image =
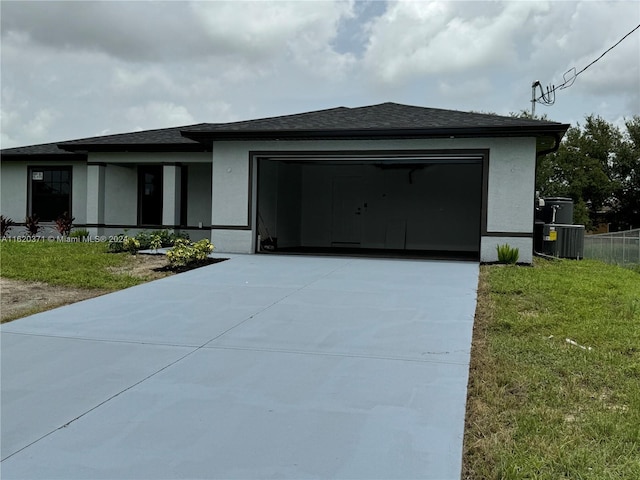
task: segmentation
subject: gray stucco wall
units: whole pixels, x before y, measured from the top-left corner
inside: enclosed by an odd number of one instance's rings
[[[59,166],[72,167],[71,215],[75,217],[74,224],[86,224],[87,173],[86,164],[76,162],[45,162],[41,161],[23,162],[2,162],[0,166],[0,213],[16,222],[24,222],[27,213],[28,197],[28,166],[43,166],[50,167]],[[46,234],[52,233],[52,222],[45,223],[41,222],[42,227],[48,228]],[[9,233],[22,234],[24,227],[16,227]]]
[[[16,222],[23,221],[27,213],[27,164],[20,162],[3,162],[0,166],[1,170],[0,181],[0,210],[1,214],[12,219]]]
[[[251,186],[248,179],[249,167],[249,156],[251,151],[338,151],[361,150],[420,150],[489,149],[489,178],[487,196],[487,217],[486,230],[481,239],[481,260],[489,262],[498,260],[495,250],[496,241],[522,247],[519,255],[522,262],[530,262],[532,258],[531,239],[521,236],[533,233],[533,203],[535,184],[535,138],[489,138],[483,139],[386,140],[382,141],[261,141],[239,142],[233,141],[215,142],[213,150],[213,160],[212,225],[222,227],[212,232],[212,238],[219,251],[251,253],[255,248],[254,236],[246,230],[247,226],[256,229],[254,220],[249,218],[248,206],[250,201],[254,212],[256,207],[255,178]],[[512,237],[506,234],[510,232],[517,234]]]
[[[105,207],[104,222],[108,225],[137,225],[137,165],[144,164],[187,164],[189,169],[188,182],[188,221],[190,225],[197,225],[200,220],[204,225],[208,225],[210,220],[211,198],[210,178],[211,174],[211,155],[207,153],[196,152],[192,153],[174,152],[96,152],[89,155],[88,162],[106,164],[105,171]]]

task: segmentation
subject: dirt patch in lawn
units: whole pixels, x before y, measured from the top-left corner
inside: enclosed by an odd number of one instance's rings
[[[108,272],[116,274],[129,275],[146,280],[154,280],[174,274],[175,272],[165,268],[167,265],[167,258],[163,255],[159,255],[139,254],[131,257],[131,261],[119,267],[108,268]]]
[[[7,321],[22,317],[34,313],[50,309],[108,293],[108,290],[86,289],[51,285],[41,282],[28,282],[0,277],[0,318],[3,323]]]
[[[2,323],[43,311],[102,295],[112,291],[105,289],[90,289],[52,285],[42,282],[30,282],[5,278],[0,277],[0,322]],[[175,274],[179,272],[167,268],[167,261],[164,255],[144,255],[140,254],[131,257],[131,261],[122,266],[108,270],[115,274],[131,275],[146,281],[155,280]],[[210,263],[216,263],[223,259],[211,259]],[[179,271],[186,271],[186,268]]]

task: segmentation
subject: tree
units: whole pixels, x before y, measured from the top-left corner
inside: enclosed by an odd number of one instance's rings
[[[640,116],[634,116],[631,120],[625,121],[626,131],[622,143],[616,154],[616,160],[613,167],[613,176],[614,186],[612,213],[610,220],[618,229],[640,228]]]
[[[624,132],[598,116],[591,115],[586,117],[584,126],[579,125],[569,128],[557,152],[542,157],[538,163],[536,185],[542,196],[566,196],[574,199],[574,222],[586,225],[587,229],[591,229],[602,221],[613,224],[614,228],[628,228],[633,225],[639,226],[640,198],[640,117],[636,116],[625,124],[628,131]]]

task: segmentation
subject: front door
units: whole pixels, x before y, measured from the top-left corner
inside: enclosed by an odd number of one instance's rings
[[[139,166],[138,171],[138,197],[139,201],[138,206],[138,217],[140,225],[154,225],[158,226],[162,224],[162,209],[163,197],[162,184],[163,186],[162,166],[153,165],[151,166]]]
[[[362,198],[362,177],[358,176],[333,177],[332,188],[332,246],[359,246],[361,242],[362,228],[362,217],[364,205]]]

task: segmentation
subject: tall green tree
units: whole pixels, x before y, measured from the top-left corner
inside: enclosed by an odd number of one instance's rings
[[[619,149],[615,152],[616,156],[613,166],[612,179],[614,183],[612,210],[609,221],[619,229],[640,228],[640,116],[634,116],[631,120],[625,121],[626,131]]]
[[[622,131],[612,124],[597,116],[591,115],[586,117],[584,126],[579,125],[569,128],[557,152],[545,156],[538,160],[537,178],[537,188],[543,196],[566,196],[574,199],[574,223],[585,224],[589,230],[601,222],[611,223],[613,228],[622,229],[640,225],[640,116],[626,122],[626,132]]]

